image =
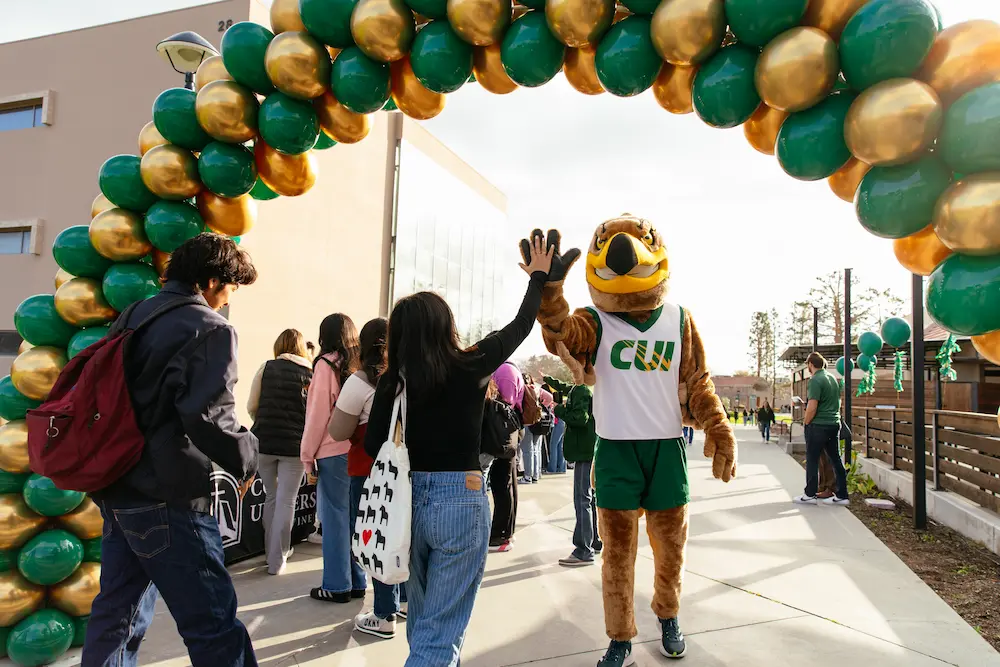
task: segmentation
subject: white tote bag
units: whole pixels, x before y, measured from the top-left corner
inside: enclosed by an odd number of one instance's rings
[[[389,438],[382,446],[362,490],[352,541],[353,554],[363,569],[372,577],[386,584],[398,584],[408,580],[411,537],[412,491],[408,451],[403,441],[406,421],[405,388],[394,402],[390,424]]]

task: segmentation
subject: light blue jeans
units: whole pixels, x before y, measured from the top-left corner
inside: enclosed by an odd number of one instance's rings
[[[564,421],[560,419],[554,425],[550,439],[548,465],[547,469],[549,473],[566,473],[566,462],[563,452],[563,448],[566,425]]]
[[[524,471],[524,477],[529,479],[536,480],[540,479],[541,475],[541,438],[530,431],[530,428],[525,428],[523,438],[520,444],[520,449]]]
[[[404,667],[458,667],[466,631],[485,569],[491,523],[490,510],[483,477],[480,473],[450,472],[412,472],[412,509],[410,575],[405,587],[408,600],[407,639],[411,650]]]
[[[365,590],[367,585],[365,572],[353,559],[351,545],[354,527],[350,520],[351,508],[350,478],[347,472],[347,454],[317,459],[321,504],[323,572],[322,589],[341,594],[353,590]]]

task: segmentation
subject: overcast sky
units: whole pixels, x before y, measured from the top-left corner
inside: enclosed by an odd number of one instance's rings
[[[626,211],[651,219],[666,238],[672,277],[670,298],[688,309],[699,324],[714,372],[723,374],[747,367],[747,340],[751,313],[776,307],[784,312],[791,302],[805,295],[815,275],[851,266],[864,283],[909,296],[910,276],[895,261],[890,242],[872,237],[859,226],[851,205],[836,198],[825,183],[799,183],[782,172],[774,158],[758,154],[746,142],[741,128],[720,131],[703,124],[695,115],[674,116],[659,108],[650,92],[632,99],[577,94],[560,76],[542,88],[518,90],[508,96],[494,96],[471,84],[450,95],[445,113],[425,124],[434,134],[509,196],[509,271],[505,281],[510,300],[502,306],[501,318],[513,316],[526,280],[517,269],[516,240],[536,226],[562,230],[568,244],[586,246],[596,225],[606,218]],[[205,3],[189,0],[102,0],[98,4],[68,0],[6,0],[0,42],[11,41]],[[995,0],[943,0],[938,3],[947,26],[973,17],[1000,20],[1000,4]],[[567,284],[571,307],[589,304],[582,268],[577,265]],[[542,351],[537,329],[519,354]]]

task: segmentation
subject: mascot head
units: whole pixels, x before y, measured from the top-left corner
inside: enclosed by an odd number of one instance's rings
[[[586,259],[586,276],[594,305],[602,311],[616,313],[640,313],[654,310],[662,304],[666,293],[669,274],[666,249],[661,236],[648,221],[627,213],[600,224],[594,234]]]

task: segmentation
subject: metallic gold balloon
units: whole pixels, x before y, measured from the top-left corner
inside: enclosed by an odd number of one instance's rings
[[[259,104],[255,95],[248,89],[233,81],[220,80],[209,83],[198,92],[196,103],[196,113],[199,123],[206,132],[217,140],[229,143],[244,143],[256,138],[258,129],[257,120]]]
[[[512,12],[512,22],[516,21],[519,18],[531,10],[527,7],[522,5],[514,4]]]
[[[158,274],[162,277],[165,275],[167,267],[169,264],[171,253],[167,253],[155,248],[152,253],[153,264]]]
[[[359,0],[351,16],[351,32],[358,47],[367,55],[373,59],[382,62],[393,62],[403,59],[408,54],[415,32],[415,21],[411,11],[402,0]]]
[[[625,19],[632,15],[632,12],[625,7],[621,5],[617,5],[613,19],[613,24]]]
[[[693,103],[692,92],[694,80],[698,70],[696,66],[673,65],[665,62],[653,86],[654,96],[661,107],[674,114],[687,114],[693,112]]]
[[[990,333],[981,335],[973,336],[972,341],[974,347],[980,354],[994,364],[1000,365],[1000,331],[995,331]]]
[[[151,149],[143,155],[140,165],[141,180],[151,192],[161,198],[172,200],[184,200],[195,196],[203,188],[198,172],[198,161],[190,151],[172,144],[165,144]]]
[[[830,35],[833,39],[838,40],[849,19],[863,6],[870,0],[810,0],[804,17],[801,24],[818,28]]]
[[[54,279],[54,286],[56,290],[66,282],[75,278],[75,277],[64,270],[60,268],[58,269]]]
[[[972,20],[949,27],[938,34],[932,47],[915,77],[927,83],[936,90],[945,106],[949,106],[961,96],[982,85],[1000,80],[1000,24],[987,20]]]
[[[199,67],[195,75],[195,90],[199,92],[209,84],[215,81],[234,81],[225,66],[222,58],[220,54],[219,56],[212,56],[204,60]]]
[[[103,324],[115,318],[118,314],[107,302],[103,293],[101,281],[88,278],[74,278],[60,287],[55,294],[55,307],[59,315],[65,320],[75,326],[85,327]]]
[[[23,339],[18,348],[17,354],[20,354],[35,347],[35,346]]]
[[[160,133],[157,129],[153,121],[149,121],[141,130],[138,140],[140,155],[144,155],[150,150],[155,147],[169,143]]]
[[[780,111],[795,112],[809,108],[826,98],[833,89],[840,71],[838,50],[835,41],[823,31],[813,27],[797,27],[783,33],[771,41],[764,49],[758,61],[755,74],[755,82],[758,93],[765,104]]]
[[[692,65],[701,63],[719,48],[726,33],[726,23],[724,7],[724,0],[663,0],[652,15],[651,33],[654,46],[663,59],[672,64],[679,65]]]
[[[763,154],[774,155],[777,137],[782,125],[788,117],[789,113],[769,107],[767,104],[762,103],[743,127],[745,136],[752,147]]]
[[[615,0],[548,0],[545,5],[545,10],[548,24],[553,34],[568,47],[577,48],[595,45],[612,24],[615,16]]]
[[[0,550],[6,550],[21,546],[41,530],[46,524],[47,518],[36,513],[27,506],[21,494],[2,494],[0,498]],[[4,620],[0,615],[0,625]],[[4,597],[0,593],[0,598]]]
[[[487,46],[500,43],[511,21],[512,5],[510,0],[447,0],[447,18],[455,32],[465,41],[475,46]],[[609,1],[607,0],[588,0],[592,1]]]
[[[567,80],[574,89],[586,95],[596,95],[604,93],[605,91],[597,76],[595,65],[596,50],[594,46],[587,46],[578,48],[570,48],[566,50],[563,71]]]
[[[902,266],[912,273],[924,276],[929,276],[939,264],[953,254],[952,250],[945,246],[935,233],[933,225],[929,225],[921,231],[910,236],[894,240],[893,247],[896,258]]]
[[[0,426],[0,469],[10,473],[25,473],[30,472],[30,464],[28,452],[28,434],[26,422],[22,420],[15,420]]]
[[[315,183],[318,172],[318,164],[313,150],[296,156],[280,153],[261,141],[257,141],[254,148],[255,160],[259,177],[272,191],[285,196],[296,196],[306,193]]]
[[[153,247],[145,234],[143,216],[125,209],[115,208],[98,215],[90,224],[89,233],[91,243],[97,252],[103,256],[114,261],[131,261],[140,259],[149,254]]]
[[[338,142],[347,144],[356,143],[365,138],[370,130],[370,121],[368,115],[355,113],[349,110],[338,101],[331,91],[327,91],[323,96],[314,101],[314,105],[321,127],[327,135]]]
[[[327,51],[330,55],[331,61],[335,60],[342,50],[342,49],[335,47],[327,46]]]
[[[317,40],[305,32],[294,31],[281,33],[273,39],[267,48],[265,58],[265,68],[269,78],[278,90],[298,99],[313,99],[323,94],[330,85],[330,76],[331,60],[324,46]]]
[[[892,79],[875,85],[863,92],[852,104],[845,121],[845,139],[853,155],[860,160],[874,166],[885,166],[905,163],[926,151],[936,139],[943,121],[943,111],[940,99],[929,85],[913,79]]]
[[[74,510],[57,518],[60,526],[71,532],[82,540],[92,539],[102,536],[103,520],[99,507],[88,497]]]
[[[101,193],[94,200],[92,204],[91,219],[92,219],[101,213],[116,206]]]
[[[871,166],[852,157],[844,166],[828,179],[832,192],[845,201],[853,203],[858,189],[862,180],[871,168]]]
[[[100,591],[100,579],[101,567],[100,563],[84,562],[67,578],[51,587],[49,593],[49,604],[73,617],[90,615],[93,601]]]
[[[38,346],[26,351],[15,358],[12,364],[10,372],[12,382],[17,390],[25,396],[34,400],[44,400],[48,395],[56,381],[62,369],[67,364],[67,358],[65,350],[47,346]],[[59,313],[58,289],[56,299],[56,308]],[[74,280],[84,280],[78,278]]]
[[[443,111],[446,101],[446,95],[429,91],[420,83],[413,71],[408,57],[391,65],[391,90],[392,98],[400,111],[412,118],[419,120],[425,120],[435,117]]]
[[[270,22],[272,32],[276,35],[286,32],[292,31],[305,32],[306,30],[301,18],[299,7],[299,0],[273,0],[270,11]]]
[[[968,176],[950,186],[937,201],[933,223],[936,234],[946,246],[959,253],[969,255],[991,255],[1000,253],[1000,172],[988,172]]]
[[[17,570],[0,573],[0,623],[4,627],[14,625],[41,607],[45,597],[45,587],[34,584],[23,578]]]
[[[257,213],[256,201],[248,194],[233,198],[218,196],[210,191],[206,190],[198,195],[197,200],[198,209],[205,223],[212,231],[229,236],[241,236],[250,231],[256,221]]]
[[[473,64],[473,72],[478,83],[486,90],[495,94],[507,94],[519,87],[509,77],[501,62],[501,45],[497,43],[489,46],[478,47],[474,49]]]

